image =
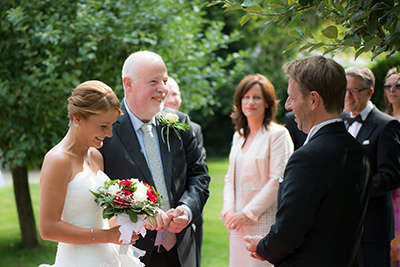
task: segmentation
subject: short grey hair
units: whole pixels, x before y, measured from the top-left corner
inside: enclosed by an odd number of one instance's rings
[[[375,86],[375,77],[373,73],[369,68],[365,67],[357,66],[352,66],[354,67],[350,67],[345,70],[346,75],[348,75],[354,77],[358,77],[362,79],[363,80],[364,88],[374,88]]]
[[[142,59],[146,57],[156,57],[162,60],[161,56],[153,52],[149,51],[139,51],[129,55],[127,59],[124,62],[122,69],[122,78],[123,80],[126,76],[132,79],[135,84],[137,81],[137,71],[139,68],[138,64],[139,65]]]

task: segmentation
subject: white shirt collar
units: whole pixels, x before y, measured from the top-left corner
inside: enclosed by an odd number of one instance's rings
[[[133,126],[135,131],[137,132],[141,127],[144,123],[131,112],[129,108],[126,104],[125,97],[124,100],[123,99],[126,109],[126,110]],[[155,117],[154,117],[148,122],[151,122],[154,126],[155,124]]]
[[[374,104],[370,101],[368,101],[368,103],[366,107],[360,112],[360,115],[363,121],[365,121],[367,117],[370,112],[374,107]],[[350,117],[352,118],[356,117],[351,113],[350,112]]]

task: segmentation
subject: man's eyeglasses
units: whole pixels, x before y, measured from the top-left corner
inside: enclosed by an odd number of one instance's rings
[[[359,89],[356,88],[353,88],[347,89],[347,93],[348,91],[350,95],[353,96],[358,96],[359,92],[369,89],[371,88],[369,87],[365,88]]]
[[[393,85],[389,84],[384,84],[384,90],[391,90],[393,93],[395,89],[396,90],[400,90],[400,83],[399,85],[398,83]]]

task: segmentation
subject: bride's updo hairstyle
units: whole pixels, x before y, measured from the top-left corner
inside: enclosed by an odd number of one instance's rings
[[[90,115],[98,115],[107,112],[111,107],[117,110],[119,114],[122,114],[120,103],[117,97],[111,88],[107,85],[101,81],[91,80],[92,81],[87,81],[80,84],[75,88],[71,95],[68,99],[68,107],[67,105],[68,114],[71,124],[72,117],[78,115],[83,119],[87,119]]]

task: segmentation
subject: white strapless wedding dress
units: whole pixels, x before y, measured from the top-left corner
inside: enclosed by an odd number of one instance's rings
[[[67,222],[74,225],[85,228],[102,229],[109,229],[108,220],[102,218],[102,208],[97,205],[94,200],[94,196],[89,190],[95,191],[99,186],[103,185],[105,181],[109,179],[102,171],[98,171],[97,176],[89,172],[79,172],[68,185],[63,212],[62,219]],[[137,267],[144,266],[137,257],[135,257],[131,245],[127,254],[119,254],[119,245],[107,243],[91,244],[79,245],[59,242],[56,257],[54,265],[43,264],[38,267],[49,267],[47,266],[61,267]]]

